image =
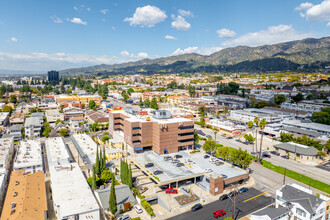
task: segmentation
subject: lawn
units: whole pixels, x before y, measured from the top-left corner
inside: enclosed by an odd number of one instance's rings
[[[327,193],[328,194],[330,194],[330,185],[327,184],[311,178],[307,176],[301,174],[287,169],[286,172],[286,176],[296,180],[312,187],[320,190]],[[283,167],[274,165],[271,163],[267,161],[263,160],[263,166],[276,172],[283,174],[285,169]]]
[[[179,204],[181,207],[186,205],[197,201],[201,199],[197,196],[198,195],[193,194],[189,196],[185,195],[182,195],[175,197],[175,199]]]

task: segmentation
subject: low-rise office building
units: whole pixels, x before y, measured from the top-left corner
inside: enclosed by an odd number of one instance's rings
[[[316,103],[303,102],[295,103],[285,102],[281,104],[281,108],[286,109],[298,111],[304,111],[312,113],[315,112],[321,111],[322,108],[329,107],[330,105],[330,104]]]
[[[71,136],[71,138],[72,142],[77,150],[80,156],[82,157],[85,164],[94,164],[96,160],[96,157],[97,145],[93,140],[91,137],[86,134],[75,134]]]
[[[132,109],[129,108],[124,111],[120,110],[118,111],[110,111],[109,130],[113,137],[115,133],[119,134],[127,145],[127,149],[130,153],[139,152],[146,150],[152,150],[159,154],[163,154],[177,152],[181,150],[192,149],[194,142],[194,124],[192,120],[181,118],[173,118],[168,110],[151,110],[148,115],[141,115]]]
[[[251,109],[238,110],[234,110],[230,111],[230,118],[236,120],[245,122],[252,121],[253,121],[255,117],[259,117],[260,120],[264,119],[269,123],[279,123],[283,120],[287,119],[291,119],[295,117],[295,114],[291,113],[284,112],[268,109],[261,109],[249,108]]]
[[[13,171],[10,177],[10,180],[4,204],[1,216],[1,219],[22,219],[26,220],[47,219],[48,215],[47,214],[48,209],[47,205],[47,201],[45,185],[44,173],[41,171],[31,174],[26,174],[23,169],[18,171]]]
[[[299,144],[292,142],[286,142],[288,143],[283,143],[272,146],[276,149],[276,151],[282,155],[286,155],[299,161],[299,160],[304,161],[308,161],[317,159],[317,155],[318,151],[316,148],[307,146],[305,145]]]
[[[98,95],[64,95],[63,94],[55,96],[55,101],[56,101],[58,105],[77,104],[84,104],[87,106],[88,106],[90,101],[95,101],[96,105],[101,105],[102,97]]]
[[[82,172],[77,163],[71,163],[64,165],[57,165],[49,167],[51,187],[52,189],[52,196],[54,203],[54,208],[56,215],[58,219],[87,219],[100,220],[100,213],[99,206]]]
[[[85,115],[84,111],[82,109],[74,107],[68,107],[63,109],[64,115],[64,119],[68,121],[81,121],[85,119],[84,115]]]
[[[40,140],[27,140],[23,141],[20,141],[16,154],[14,162],[13,171],[20,170],[25,170],[25,173],[33,173],[39,171],[43,171],[43,163],[42,158],[41,145]]]
[[[320,133],[327,135],[330,135],[330,126],[328,125],[306,121],[296,120],[292,119],[294,120],[286,120],[282,121],[282,124],[285,126],[297,128],[303,129]]]

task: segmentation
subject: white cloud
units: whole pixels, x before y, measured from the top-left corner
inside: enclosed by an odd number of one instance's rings
[[[193,17],[193,13],[189,10],[185,10],[179,9],[178,12],[178,14],[184,17]]]
[[[183,30],[185,31],[190,29],[191,27],[190,23],[188,23],[185,19],[185,18],[180,15],[176,16],[178,17],[172,16],[172,20],[173,18],[174,20],[171,24],[172,27],[178,30]]]
[[[159,23],[163,21],[167,18],[166,12],[158,8],[158,7],[148,5],[143,7],[138,7],[133,15],[133,17],[127,18],[124,19],[125,22],[130,22],[128,23],[132,26],[140,25],[142,27],[146,27],[150,28]]]
[[[263,30],[256,32],[248,33],[237,38],[236,39],[228,40],[222,43],[222,46],[226,47],[233,46],[243,45],[250,46],[258,46],[268,44],[274,44],[289,41],[298,40],[310,37],[313,37],[313,34],[309,33],[299,33],[291,26],[293,25],[278,25],[276,26],[269,26],[267,30]]]
[[[101,11],[100,9],[101,13],[106,14],[110,11],[107,9],[101,9]]]
[[[55,23],[63,23],[63,20],[61,19],[55,15],[50,17],[53,21]]]
[[[219,47],[201,48],[194,46],[196,47],[190,47],[183,49],[179,48],[172,53],[171,56],[182,55],[182,54],[195,53],[203,55],[209,55],[216,52],[224,48]]]
[[[127,51],[123,51],[119,54],[123,57],[126,58],[136,58],[140,59],[143,58],[147,58],[148,56],[148,54],[144,52],[141,52],[136,55],[132,53],[130,53]]]
[[[91,11],[91,8],[86,8],[87,11]]]
[[[327,27],[330,27],[330,22],[328,22],[327,25]]]
[[[304,12],[300,12],[300,16],[304,18],[306,18],[307,21],[323,21],[330,22],[330,0],[325,0],[320,3],[321,4],[313,5],[313,4],[308,2],[300,4],[295,10],[302,11]]]
[[[294,9],[298,11],[301,10],[306,10],[312,7],[314,5],[312,3],[306,2],[304,3],[302,3],[297,7]]]
[[[25,54],[15,53],[0,52],[0,70],[15,70],[38,71],[46,71],[52,69],[56,69],[60,70],[63,69],[94,65],[103,64],[113,64],[122,63],[130,61],[134,61],[146,58],[148,55],[145,53],[140,53],[133,57],[129,57],[103,56],[99,56],[87,54],[77,54],[55,53],[50,54],[44,53],[29,53]]]
[[[165,39],[176,40],[178,39],[173,36],[169,35],[165,35]]]
[[[87,25],[87,22],[82,21],[80,18],[73,18],[68,20],[71,22],[77,24]]]
[[[73,8],[74,10],[78,10],[78,7],[74,6]]]
[[[14,43],[18,42],[18,39],[15,37],[11,37],[10,40],[10,42],[16,42]]]
[[[223,38],[232,38],[236,36],[236,32],[233,31],[225,28],[221,28],[223,29],[217,30],[218,37]]]

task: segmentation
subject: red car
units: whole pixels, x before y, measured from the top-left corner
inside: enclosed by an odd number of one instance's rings
[[[166,189],[166,194],[176,194],[179,192],[175,189],[169,188]]]
[[[226,215],[226,212],[223,210],[218,210],[214,212],[213,215],[215,218],[216,218]]]

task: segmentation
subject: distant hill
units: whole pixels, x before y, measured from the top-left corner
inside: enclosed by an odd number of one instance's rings
[[[166,73],[189,72],[199,72],[236,71],[234,72],[247,71],[277,71],[290,70],[292,71],[300,69],[306,71],[312,71],[316,68],[321,68],[330,64],[330,37],[326,37],[319,39],[307,38],[307,39],[288,42],[271,45],[267,45],[255,47],[241,46],[223,49],[208,56],[205,56],[195,53],[172,56],[154,59],[145,59],[138,61],[119,64],[109,65],[104,64],[80,68],[68,69],[60,71],[63,74],[105,73],[106,74],[134,74],[138,73],[143,74]]]

